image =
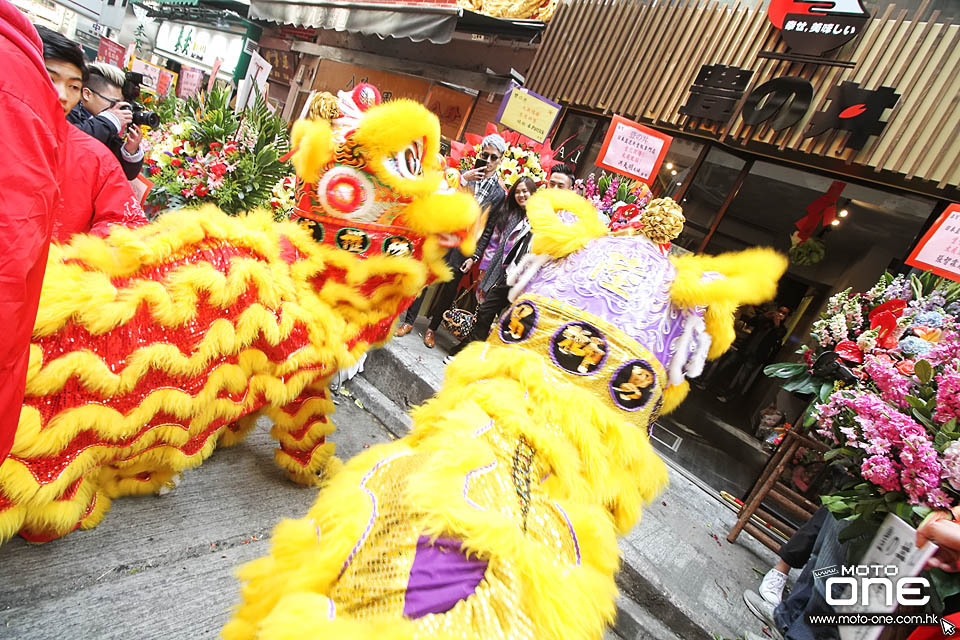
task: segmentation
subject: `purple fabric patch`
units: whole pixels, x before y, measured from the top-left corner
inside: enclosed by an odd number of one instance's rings
[[[405,595],[404,616],[411,619],[417,619],[426,615],[442,613],[450,610],[460,601],[472,595],[484,577],[488,562],[477,559],[469,559],[462,550],[460,541],[450,538],[440,537],[432,543],[429,536],[421,536],[417,543],[417,549],[411,570]]]

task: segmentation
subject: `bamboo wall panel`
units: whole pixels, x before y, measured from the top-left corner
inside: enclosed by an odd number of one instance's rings
[[[841,49],[837,59],[856,62],[854,69],[757,57],[763,51],[787,52],[779,32],[769,22],[763,0],[721,4],[716,0],[563,0],[545,35],[529,74],[529,89],[566,105],[604,114],[619,114],[663,128],[708,136],[734,147],[747,148],[774,156],[783,151],[804,163],[846,167],[861,176],[867,167],[875,174],[889,172],[925,191],[960,187],[960,39],[960,25],[928,10],[929,0],[912,12],[888,6],[873,15],[861,35]],[[703,64],[727,64],[755,70],[749,89],[774,78],[789,75],[807,78],[815,87],[811,107],[800,123],[780,132],[771,130],[768,123],[750,127],[739,117],[742,99],[729,123],[716,123],[683,116],[679,111],[699,70]],[[844,146],[848,133],[834,130],[813,138],[803,137],[809,119],[829,105],[828,94],[835,85],[850,80],[869,90],[891,85],[902,96],[896,106],[885,113],[886,129],[858,151]]]

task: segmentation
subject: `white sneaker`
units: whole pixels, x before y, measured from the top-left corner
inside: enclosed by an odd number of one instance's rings
[[[771,632],[772,637],[776,640],[781,640],[782,636],[776,626],[774,615],[775,607],[762,598],[759,594],[751,590],[746,590],[743,595],[744,601],[751,613],[769,627]]]
[[[759,593],[764,599],[775,607],[781,603],[782,599],[782,595],[788,576],[774,568],[767,572],[764,576],[758,590]]]
[[[455,359],[455,355],[448,355],[444,357],[443,362],[445,365],[449,364]]]

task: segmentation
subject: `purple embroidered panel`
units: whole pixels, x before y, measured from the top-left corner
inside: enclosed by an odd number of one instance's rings
[[[405,596],[404,616],[415,620],[426,615],[446,612],[453,608],[457,603],[473,594],[485,575],[487,562],[482,560],[468,558],[462,550],[460,541],[450,538],[440,537],[431,544],[429,536],[421,536],[418,541],[414,561],[411,569]]]
[[[547,296],[567,303],[600,317],[623,330],[653,353],[665,367],[670,361],[684,328],[684,313],[670,302],[670,287],[675,276],[675,268],[655,244],[642,237],[611,237],[595,240],[587,247],[565,258],[545,265],[524,292]]]

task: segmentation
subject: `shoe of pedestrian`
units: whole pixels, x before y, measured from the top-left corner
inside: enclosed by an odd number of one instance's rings
[[[775,607],[764,599],[760,594],[752,590],[748,590],[743,593],[744,601],[751,613],[775,631],[777,627],[774,617],[774,611]]]
[[[397,329],[395,333],[395,337],[402,337],[410,333],[413,330],[414,326],[408,323],[402,323]]]
[[[428,328],[425,333],[423,342],[426,347],[430,348],[434,348],[436,343],[435,332],[431,329]]]
[[[443,362],[445,365],[449,364],[454,360],[456,356],[454,355],[448,355],[444,357]]]
[[[759,594],[769,603],[775,607],[781,603],[782,599],[782,595],[788,576],[774,568],[773,568],[765,574],[758,589]]]

